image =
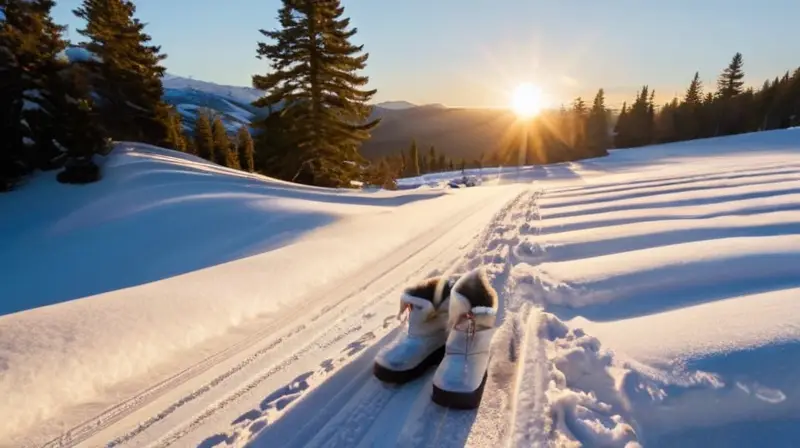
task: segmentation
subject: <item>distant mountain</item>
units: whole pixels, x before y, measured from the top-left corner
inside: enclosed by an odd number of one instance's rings
[[[416,140],[420,152],[427,152],[430,146],[434,146],[438,152],[456,160],[463,158],[470,162],[481,157],[482,153],[487,155],[502,145],[510,136],[516,117],[513,113],[505,109],[449,108],[438,105],[428,105],[408,109],[385,111],[382,115],[382,121],[372,132],[372,137],[362,145],[362,153],[369,158],[391,155],[397,155],[399,151],[408,149],[412,140]]]
[[[436,146],[437,151],[455,159],[465,158],[468,162],[479,157],[481,153],[488,153],[500,144],[515,119],[513,114],[506,110],[488,109],[449,108],[439,104],[416,105],[406,101],[389,101],[374,105],[372,118],[381,118],[381,123],[372,133],[372,138],[362,145],[362,153],[369,158],[393,155],[408,148],[413,138],[417,140],[418,147],[426,152],[431,145]],[[185,129],[192,129],[199,108],[207,108],[219,113],[227,129],[232,132],[266,114],[267,110],[254,107],[250,104],[263,95],[262,91],[250,87],[230,86],[176,76],[167,74],[163,79],[165,101],[174,105],[183,116]]]
[[[380,107],[385,109],[396,110],[400,110],[418,107],[418,106],[412,103],[405,101],[388,101],[375,104],[376,107]]]
[[[197,117],[198,109],[206,108],[219,113],[228,131],[234,132],[243,125],[248,125],[265,111],[250,104],[263,95],[262,91],[248,87],[228,86],[166,74],[162,79],[165,101],[175,106],[184,119],[184,127],[189,130],[193,128],[193,124]]]

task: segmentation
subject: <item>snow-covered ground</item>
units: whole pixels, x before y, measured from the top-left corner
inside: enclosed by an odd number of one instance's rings
[[[787,130],[612,152],[609,157],[576,163],[488,172],[484,186],[463,189],[413,188],[419,179],[404,180],[408,191],[352,192],[303,187],[222,168],[192,157],[140,145],[121,145],[105,162],[103,182],[80,187],[58,185],[49,174],[36,177],[20,191],[0,196],[1,278],[8,299],[0,304],[0,446],[252,446],[256,447],[369,446],[793,446],[800,437],[800,343],[800,130]],[[399,388],[387,387],[370,376],[373,354],[398,333],[398,293],[410,282],[443,272],[460,272],[480,265],[488,271],[501,299],[500,326],[492,345],[492,364],[482,405],[477,411],[446,411],[430,402],[431,375]]]

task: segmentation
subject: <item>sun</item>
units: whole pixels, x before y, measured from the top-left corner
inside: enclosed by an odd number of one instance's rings
[[[542,92],[538,87],[530,83],[524,83],[517,86],[513,93],[512,100],[512,108],[518,117],[525,119],[536,116],[543,109]]]

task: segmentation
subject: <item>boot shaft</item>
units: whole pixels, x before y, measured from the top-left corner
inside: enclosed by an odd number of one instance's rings
[[[410,336],[427,336],[447,331],[447,327],[449,319],[449,297],[442,301],[437,308],[431,301],[405,293],[401,296],[400,307],[400,315],[407,319],[407,331]]]

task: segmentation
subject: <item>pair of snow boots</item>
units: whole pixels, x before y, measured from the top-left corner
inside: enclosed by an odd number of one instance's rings
[[[433,380],[432,401],[442,406],[459,409],[473,409],[479,406],[485,385],[490,357],[489,349],[495,329],[498,302],[496,293],[487,279],[483,270],[479,268],[459,277],[447,278],[438,277],[429,279],[405,289],[400,298],[401,308],[400,312],[407,320],[407,325],[397,339],[380,351],[376,357],[373,372],[378,379],[387,383],[402,384],[420,377],[431,367],[438,365]]]

